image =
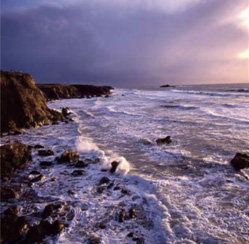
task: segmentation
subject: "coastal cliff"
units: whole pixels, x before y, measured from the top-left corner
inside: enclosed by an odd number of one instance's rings
[[[0,80],[1,88],[1,132],[16,131],[21,128],[27,128],[39,126],[45,124],[49,124],[63,117],[59,112],[49,109],[46,103],[46,99],[42,91],[35,86],[35,81],[30,74],[23,73],[19,72],[11,72],[1,71],[1,82]]]
[[[103,86],[83,85],[73,85],[53,84],[38,84],[37,86],[44,94],[48,101],[49,100],[65,99],[72,98],[80,98],[96,96],[109,96],[110,94],[110,90],[114,88],[107,86]]]

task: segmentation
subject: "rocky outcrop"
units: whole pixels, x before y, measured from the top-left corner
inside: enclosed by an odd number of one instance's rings
[[[110,95],[110,90],[114,88],[107,86],[103,86],[83,85],[73,85],[53,84],[38,84],[39,89],[44,93],[48,101],[49,100],[65,99],[72,98],[81,98],[85,97],[102,96],[106,96]]]
[[[172,141],[171,137],[169,136],[168,136],[164,138],[158,138],[156,141],[157,145],[167,145],[171,143]]]
[[[36,87],[35,82],[31,75],[23,73],[1,71],[1,132],[15,131],[21,128],[27,128],[39,126],[43,124],[48,124],[60,118],[61,118],[61,114],[56,111],[52,110],[48,108],[46,103],[46,99],[42,91]]]
[[[237,153],[233,159],[232,159],[231,163],[236,170],[244,169],[245,168],[249,168],[249,155],[245,154]]]
[[[13,172],[16,168],[19,168],[24,166],[26,162],[30,161],[32,159],[31,152],[27,146],[19,142],[15,142],[15,143],[3,145],[0,150],[1,152],[1,177],[3,177],[7,176]]]
[[[176,87],[168,84],[164,85],[161,85],[160,88],[165,88]]]

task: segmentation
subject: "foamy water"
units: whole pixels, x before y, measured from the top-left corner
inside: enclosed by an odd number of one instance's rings
[[[50,103],[50,107],[57,109],[68,107],[72,110],[75,123],[48,126],[30,130],[24,135],[17,138],[27,143],[48,145],[57,153],[53,158],[69,148],[79,150],[82,159],[100,159],[100,164],[88,167],[86,177],[72,179],[70,172],[73,170],[62,165],[56,165],[50,169],[44,169],[42,173],[49,177],[54,175],[59,178],[57,184],[45,182],[32,186],[41,196],[52,197],[71,204],[74,218],[67,231],[58,238],[57,243],[85,243],[87,234],[94,233],[101,236],[103,243],[135,243],[125,235],[132,231],[143,237],[146,243],[245,243],[249,242],[249,171],[235,172],[229,162],[237,152],[249,153],[249,98],[248,87],[236,88],[224,87],[185,87],[155,90],[117,89],[110,98],[77,99],[63,100]],[[131,194],[121,196],[119,192],[110,190],[101,195],[96,194],[96,186],[103,175],[102,169],[109,169],[112,160],[121,161],[116,175],[111,176],[106,173],[115,183],[129,190]],[[140,215],[135,222],[130,221],[120,224],[114,218],[120,207],[136,206]],[[173,142],[166,146],[156,146],[155,139],[170,135]],[[101,231],[95,224],[106,216],[108,228]],[[72,196],[64,192],[72,188],[77,194]],[[35,154],[35,162],[39,162],[39,157]]]

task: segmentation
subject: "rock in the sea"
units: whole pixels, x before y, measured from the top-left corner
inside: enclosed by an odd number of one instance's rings
[[[129,210],[129,217],[131,218],[135,218],[136,216],[136,210],[132,208]]]
[[[15,212],[11,211],[5,211],[5,215],[1,220],[1,243],[17,243],[21,238],[24,234],[28,228],[28,223],[25,217],[21,217],[17,216]]]
[[[79,153],[77,151],[67,150],[69,151],[65,151],[61,156],[59,159],[59,162],[69,162],[71,163],[80,161],[79,160]]]
[[[43,156],[50,156],[54,155],[54,152],[51,150],[38,150],[38,155]]]
[[[31,152],[30,151],[27,146],[19,142],[15,142],[15,143],[3,145],[0,149],[1,153],[1,177],[7,176],[9,174],[17,168],[22,167],[27,162],[32,160]]]
[[[100,244],[101,242],[101,238],[97,236],[94,236],[89,238],[89,242],[87,243],[92,244]]]
[[[40,149],[45,147],[39,144],[37,144],[33,147],[36,149]]]
[[[64,230],[65,229],[65,225],[59,220],[57,220],[52,223],[51,223],[47,221],[42,221],[37,225],[31,227],[28,232],[26,238],[22,243],[28,244],[31,243],[39,243],[47,236],[53,236],[58,234]]]
[[[42,214],[42,218],[55,217],[57,215],[56,210],[60,209],[62,206],[62,204],[50,204],[46,206]]]
[[[126,211],[123,209],[122,209],[119,215],[119,222],[124,222],[126,217]]]
[[[66,108],[62,108],[62,113],[64,117],[66,117],[71,114],[71,113],[68,107],[64,107]]]
[[[88,166],[88,164],[83,161],[79,160],[81,161],[78,161],[75,165],[76,168],[84,168]]]
[[[80,176],[85,175],[85,171],[83,170],[75,170],[70,174],[73,176]]]
[[[111,164],[111,167],[110,172],[113,173],[115,172],[119,164],[119,162],[115,161],[114,160]]]
[[[245,168],[249,168],[249,155],[245,154],[237,153],[233,159],[232,159],[231,163],[236,170],[244,169]]]
[[[168,136],[164,138],[158,138],[156,141],[157,144],[160,145],[167,145],[172,142],[171,138],[172,137]]]
[[[33,183],[39,181],[46,179],[45,178],[45,176],[41,174],[31,179],[31,183],[32,181]]]
[[[8,201],[9,199],[18,198],[19,196],[17,192],[12,188],[8,186],[1,186],[1,201]]]
[[[35,82],[31,75],[19,72],[13,72],[1,71],[1,78],[0,82],[1,86],[1,128],[2,132],[15,131],[21,128],[28,128],[37,126],[41,125],[45,123],[49,123],[62,117],[62,116],[59,112],[49,109],[46,103],[46,99],[42,91],[36,87]]]
[[[49,167],[53,165],[54,164],[50,161],[41,161],[40,164],[40,166],[45,167]]]
[[[110,182],[110,179],[107,177],[102,177],[99,183],[99,185],[106,184]]]

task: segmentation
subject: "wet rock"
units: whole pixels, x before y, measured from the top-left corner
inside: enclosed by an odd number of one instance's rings
[[[45,167],[49,167],[53,165],[54,164],[50,161],[41,161],[40,164],[40,166]]]
[[[116,191],[122,189],[118,186],[116,186],[115,188],[114,186],[114,191]]]
[[[160,145],[167,145],[171,143],[172,141],[170,136],[168,136],[164,138],[158,138],[156,141],[157,144]]]
[[[233,159],[232,159],[231,163],[234,168],[234,169],[238,170],[246,168],[249,168],[249,155],[245,154],[237,153]]]
[[[127,234],[127,237],[130,238],[134,237],[134,233],[132,232],[131,232]]]
[[[10,199],[18,198],[19,196],[17,192],[12,188],[8,186],[1,186],[1,201],[8,201]]]
[[[102,177],[99,183],[99,185],[106,184],[110,182],[110,179],[107,177]]]
[[[56,210],[60,209],[61,207],[62,209],[62,204],[50,204],[46,206],[42,214],[42,218],[54,217],[57,216]]]
[[[52,182],[56,181],[56,177],[52,177],[51,180]]]
[[[119,162],[115,161],[114,160],[111,164],[111,167],[110,172],[113,173],[115,172],[119,164]]]
[[[79,160],[79,153],[77,151],[67,150],[69,151],[65,151],[61,156],[59,159],[59,162],[69,162],[71,163],[80,161]]]
[[[64,117],[66,117],[71,114],[71,113],[68,107],[64,107],[66,108],[62,108],[62,113]]]
[[[75,165],[75,167],[80,168],[84,168],[88,166],[88,164],[87,164],[83,161],[78,161]]]
[[[77,194],[76,193],[76,192],[72,190],[68,190],[67,193],[73,195]]]
[[[30,151],[27,146],[19,142],[16,142],[11,144],[11,143],[1,146],[0,150],[1,152],[1,178],[8,175],[13,171],[18,168],[20,168],[24,166],[27,162],[32,160],[31,152]]]
[[[136,216],[136,210],[132,208],[129,210],[129,217],[131,218],[135,218]]]
[[[83,170],[75,170],[70,174],[73,176],[80,176],[85,175],[85,171]]]
[[[40,175],[40,172],[35,170],[34,170],[30,172],[29,175]]]
[[[143,238],[137,237],[133,237],[132,240],[138,244],[144,244],[145,243]]]
[[[89,238],[89,242],[87,243],[92,244],[97,244],[101,243],[101,238],[96,236],[91,237]]]
[[[127,189],[123,189],[120,191],[124,194],[129,194],[130,193]]]
[[[54,152],[51,150],[38,150],[38,155],[43,156],[50,156],[54,155]]]
[[[100,186],[98,187],[97,188],[97,193],[102,194],[104,192],[105,188],[104,186]]]
[[[60,221],[58,220],[54,221],[56,222],[50,223],[47,221],[42,221],[37,225],[34,226],[30,228],[27,234],[26,238],[22,243],[28,244],[29,243],[33,243],[40,242],[47,236],[53,236],[58,234],[64,230],[65,229],[65,225]]]
[[[105,222],[101,222],[99,226],[101,229],[105,229],[107,227],[107,223]]]
[[[22,209],[18,206],[12,206],[10,207],[6,210],[4,212],[5,217],[7,215],[12,215],[10,214],[14,215],[18,214],[21,210]]]
[[[32,183],[46,179],[45,178],[45,176],[41,174],[31,179],[31,181]]]
[[[45,147],[39,144],[37,144],[33,147],[36,149],[41,149]]]
[[[1,220],[1,243],[15,243],[19,240],[21,239],[21,238],[28,228],[28,223],[25,217],[18,217],[15,212],[11,211],[5,211],[5,218],[4,216]]]
[[[122,209],[119,215],[119,222],[124,222],[126,217],[126,211],[123,209]]]
[[[111,189],[114,185],[113,181],[112,183],[111,183],[106,187],[109,189]]]

